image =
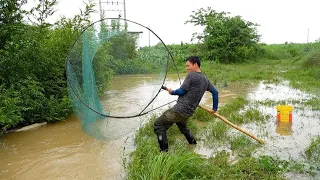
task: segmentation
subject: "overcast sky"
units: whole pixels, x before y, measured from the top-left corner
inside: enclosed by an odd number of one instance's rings
[[[275,43],[293,42],[298,43],[313,42],[320,37],[320,12],[317,0],[228,0],[126,0],[126,18],[149,27],[167,44],[171,44],[190,41],[193,32],[199,32],[199,28],[194,27],[190,24],[183,24],[190,19],[191,12],[202,8],[206,8],[209,6],[213,9],[219,12],[223,11],[232,13],[230,15],[240,15],[246,20],[260,24],[258,31],[261,36],[261,42],[270,44]],[[58,18],[61,14],[70,17],[79,13],[79,9],[84,8],[84,4],[82,0],[58,0],[57,11],[53,19]],[[99,20],[99,0],[95,0],[97,13],[93,17],[94,21]],[[104,6],[104,9],[119,9],[123,6]],[[115,13],[109,12],[106,17],[116,17]],[[308,37],[308,27],[309,29],[309,40]],[[102,2],[107,2],[107,0],[102,0]]]

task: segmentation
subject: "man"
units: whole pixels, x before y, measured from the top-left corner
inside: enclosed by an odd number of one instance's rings
[[[179,96],[176,104],[171,108],[167,110],[155,121],[154,126],[154,132],[156,133],[161,152],[162,151],[168,151],[168,144],[166,132],[175,122],[180,131],[184,135],[187,140],[189,144],[198,144],[187,126],[187,121],[193,114],[195,110],[199,104],[206,90],[212,92],[213,104],[212,113],[216,112],[218,108],[218,92],[216,88],[212,85],[205,75],[202,74],[200,68],[201,63],[199,57],[195,56],[191,56],[186,59],[186,69],[188,73],[186,78],[180,88],[173,90],[170,87],[165,89],[172,95],[177,95]]]

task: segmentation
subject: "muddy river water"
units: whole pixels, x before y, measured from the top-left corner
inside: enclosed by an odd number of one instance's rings
[[[134,149],[133,141],[135,132],[148,118],[148,116],[144,117],[129,119],[111,119],[105,127],[105,131],[111,137],[107,140],[97,140],[83,132],[81,126],[80,122],[75,115],[72,115],[62,122],[42,125],[31,129],[9,133],[0,138],[0,179],[19,179],[23,180],[40,179],[69,179],[125,179],[125,174],[121,165],[123,156]],[[287,128],[286,134],[280,132],[275,122],[276,112],[275,107],[267,107],[261,106],[259,110],[271,116],[270,121],[262,127],[253,124],[249,124],[242,127],[265,141],[267,145],[256,152],[259,154],[276,155],[286,159],[302,159],[304,150],[309,144],[311,138],[320,135],[318,128],[320,124],[319,120],[320,112],[310,110],[298,107],[293,113],[293,122],[291,126]],[[249,87],[240,84],[219,88],[220,106],[238,96],[239,95],[247,95],[249,99],[254,101],[275,100],[284,100],[292,98],[312,98],[302,92],[290,88],[286,83],[275,86],[261,83]],[[127,114],[131,111],[136,111],[140,100],[146,98],[146,94],[142,92],[153,87],[152,81],[140,76],[122,76],[116,78],[115,88],[122,91],[123,97],[116,100],[111,99],[102,102],[103,106],[114,107],[113,111],[119,114],[124,113],[124,109],[121,109],[121,104],[133,104],[132,109],[127,109]],[[163,91],[159,95],[154,105],[160,104],[176,99]],[[179,88],[179,81],[169,77],[166,83],[167,87]],[[214,152],[204,147],[200,147],[195,150],[200,154],[207,155]],[[211,107],[210,93],[206,93],[202,101],[207,107]],[[128,85],[131,87],[130,94],[125,94]],[[153,112],[158,114],[162,110],[161,108]],[[140,86],[133,86],[138,83]],[[119,112],[115,111],[119,108]]]

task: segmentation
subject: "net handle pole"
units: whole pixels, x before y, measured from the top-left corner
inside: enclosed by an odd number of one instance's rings
[[[256,137],[250,133],[242,129],[238,126],[232,123],[222,116],[216,113],[212,113],[212,111],[205,107],[201,105],[197,106],[204,110],[208,112],[216,117],[217,117],[229,125],[241,132],[254,139],[260,143],[260,144],[264,144],[264,141],[261,140]]]
[[[232,127],[241,132],[252,138],[257,141],[261,144],[264,144],[264,141],[261,140],[256,137],[250,133],[242,129],[238,126],[232,123],[222,116],[216,113],[213,113],[212,111],[205,107],[201,105],[198,105],[198,107],[217,117]],[[162,89],[167,90],[167,87],[163,86],[162,85]]]

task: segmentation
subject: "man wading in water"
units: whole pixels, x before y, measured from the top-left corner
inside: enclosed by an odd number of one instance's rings
[[[200,66],[201,65],[199,57],[195,56],[191,56],[186,59],[186,69],[188,74],[186,78],[180,88],[173,90],[170,87],[165,89],[172,95],[177,95],[179,96],[176,104],[171,108],[167,110],[155,121],[154,126],[154,132],[156,133],[161,152],[162,151],[167,152],[168,150],[168,142],[166,132],[175,122],[180,131],[186,138],[189,144],[198,144],[187,126],[188,119],[192,116],[195,110],[199,104],[206,90],[207,91],[211,91],[212,95],[213,104],[212,113],[216,112],[218,108],[218,92],[216,88],[212,85],[205,75],[201,73]]]

